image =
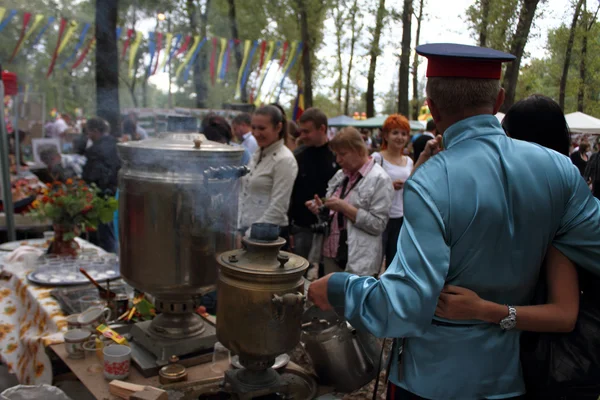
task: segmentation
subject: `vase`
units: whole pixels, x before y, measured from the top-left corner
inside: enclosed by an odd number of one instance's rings
[[[74,240],[78,232],[77,227],[73,225],[57,224],[53,224],[54,233],[54,237],[48,249],[48,254],[53,254],[61,256],[77,256],[80,245]]]

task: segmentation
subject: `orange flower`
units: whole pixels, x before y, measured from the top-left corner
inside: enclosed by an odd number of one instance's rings
[[[51,189],[52,188],[52,184],[51,183],[47,183],[46,186]]]
[[[50,197],[46,195],[44,195],[42,199],[42,203],[44,203],[44,204],[49,202],[50,201]]]
[[[72,185],[73,184],[73,180],[70,178],[68,179],[67,179],[65,183],[68,185]]]

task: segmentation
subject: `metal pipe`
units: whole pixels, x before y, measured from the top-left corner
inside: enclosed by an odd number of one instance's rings
[[[15,241],[16,237],[14,217],[14,209],[12,199],[12,194],[10,178],[9,148],[7,128],[5,124],[4,115],[0,115],[0,170],[2,189],[4,210],[6,223],[7,236],[9,241]],[[0,99],[4,99],[5,90],[3,81],[0,78]],[[2,71],[1,66],[0,71]]]
[[[13,131],[15,146],[15,168],[16,176],[18,177],[20,173],[20,142],[18,124],[19,126],[19,104],[20,94],[15,95],[17,96],[13,96],[14,100],[14,106],[13,104],[14,112],[14,116]]]

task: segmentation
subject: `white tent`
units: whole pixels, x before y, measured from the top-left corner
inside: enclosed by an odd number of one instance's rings
[[[575,112],[565,115],[565,117],[571,133],[590,134],[595,134],[600,135],[600,119],[591,116],[580,112]]]
[[[497,119],[501,122],[502,122],[503,118],[504,120],[505,114],[501,112],[497,112],[495,115]]]

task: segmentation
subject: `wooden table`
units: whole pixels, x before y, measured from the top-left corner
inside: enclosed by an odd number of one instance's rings
[[[65,363],[83,384],[97,399],[104,400],[113,400],[119,398],[110,394],[109,391],[108,380],[106,380],[101,369],[97,372],[91,367],[95,364],[100,364],[100,361],[95,357],[88,356],[83,359],[74,359],[68,358],[64,344],[57,344],[50,347]],[[187,368],[188,376],[188,380],[191,381],[222,376],[222,374],[217,374],[210,369],[211,363],[207,363]],[[136,384],[160,387],[158,376],[147,378],[143,377],[139,371],[132,365],[130,371],[130,376],[124,381]]]

